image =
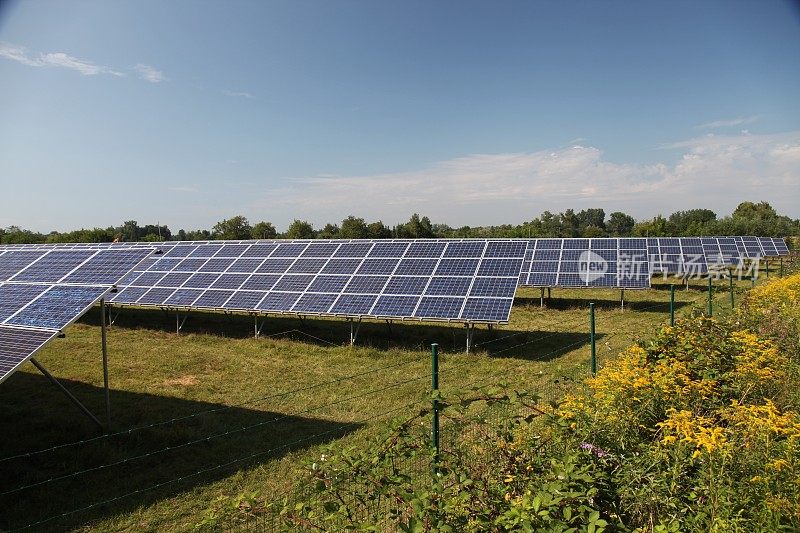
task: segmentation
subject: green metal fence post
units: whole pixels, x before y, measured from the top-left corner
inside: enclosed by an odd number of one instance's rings
[[[779,277],[783,277],[784,272],[783,265],[783,259],[781,256],[780,261],[780,266]]]
[[[590,302],[589,312],[590,310],[590,334],[591,354],[591,358],[590,363],[592,375],[595,375],[597,371],[596,350],[595,333],[595,304]]]
[[[731,309],[733,310],[735,306],[734,297],[734,292],[733,275],[732,271],[730,272],[729,273],[729,281],[730,297]]]
[[[708,281],[708,316],[713,316],[713,305],[712,301],[713,291],[712,282],[712,278],[709,274]]]
[[[675,285],[671,283],[670,288],[670,304],[669,308],[670,316],[670,326],[674,326],[675,322],[674,306],[675,302]]]
[[[440,446],[439,423],[439,404],[438,399],[435,394],[438,392],[439,384],[438,374],[439,370],[438,344],[434,343],[431,346],[432,389],[434,396],[432,400],[432,425],[431,436],[434,453],[433,458],[433,470],[434,476],[438,473],[438,467]]]

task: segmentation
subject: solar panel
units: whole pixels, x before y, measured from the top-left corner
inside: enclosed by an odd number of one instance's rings
[[[684,276],[693,276],[708,273],[708,266],[701,237],[658,237],[656,238],[647,238],[647,244],[650,269],[653,274],[672,274]]]
[[[127,274],[153,252],[152,248],[137,249],[103,250],[85,248],[76,250],[50,249],[35,252],[27,251],[10,251],[0,254],[0,270],[5,281],[0,281],[0,383],[64,328],[76,320],[110,291],[116,282]]]
[[[313,314],[333,316],[483,322],[507,322],[527,247],[525,240],[443,240],[365,240],[217,242],[208,243],[176,242],[165,245],[163,258],[149,264],[119,285],[126,288],[110,298],[113,304],[185,308],[207,308],[268,313]]]
[[[790,254],[787,244],[783,238],[773,238],[772,240],[778,256],[786,256]]]
[[[648,242],[643,238],[554,239],[548,239],[529,240],[520,278],[520,285],[538,287],[576,287],[648,288],[650,284],[650,273],[648,263]],[[501,269],[503,264],[499,263],[494,265]]]
[[[58,335],[58,331],[26,329],[4,326],[0,326],[0,384],[4,381],[23,364],[36,354],[44,345]]]

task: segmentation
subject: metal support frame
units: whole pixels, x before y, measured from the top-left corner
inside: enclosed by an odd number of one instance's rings
[[[544,294],[545,288],[543,287],[541,287],[540,300],[540,308],[544,308]]]
[[[112,310],[113,306],[109,304],[106,306],[108,307],[109,319],[108,326],[113,326],[121,313],[123,307],[113,308],[117,311],[116,312],[112,317]]]
[[[670,326],[674,327],[675,323],[675,285],[671,283],[670,288],[670,304],[669,308],[670,318]]]
[[[548,287],[547,290],[547,300],[549,301],[551,298],[551,287]]]
[[[621,289],[620,292],[620,298],[621,310],[624,311],[625,307],[624,293],[624,289]]]
[[[53,384],[60,389],[62,393],[88,417],[102,429],[104,429],[103,425],[97,417],[93,414],[73,395],[57,380],[52,375],[45,367],[34,358],[29,358],[32,364]]]
[[[361,319],[360,317],[356,323],[353,319],[349,319],[350,325],[350,345],[352,346],[355,344],[361,323]]]
[[[471,323],[466,323],[465,326],[467,328],[466,349],[466,353],[469,354],[473,346],[473,338],[475,329],[475,325]]]
[[[432,470],[435,477],[438,473],[440,446],[439,419],[439,404],[437,395],[439,387],[439,361],[438,344],[435,343],[431,345],[432,394],[432,418],[431,437],[433,452],[433,461]]]
[[[391,338],[392,334],[392,321],[387,319],[385,322],[386,322],[388,333]]]
[[[188,312],[184,315],[183,320],[181,320],[179,311],[176,311],[176,334],[178,334],[179,335],[183,327],[185,322],[190,314]]]
[[[590,354],[590,368],[592,375],[595,375],[597,371],[596,348],[595,319],[595,303],[589,303],[589,315],[590,337],[590,345],[591,349]]]
[[[258,315],[254,315],[254,336],[255,338],[259,338],[262,330],[265,324],[267,319],[266,317],[262,320],[260,326],[259,323],[259,319]]]
[[[110,431],[111,423],[111,408],[110,399],[109,378],[108,363],[107,340],[106,308],[104,299],[100,299],[101,317],[101,343],[104,383],[104,389],[106,408],[107,429]]]

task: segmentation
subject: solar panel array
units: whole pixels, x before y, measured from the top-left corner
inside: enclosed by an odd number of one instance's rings
[[[693,237],[661,237],[646,239],[650,261],[651,273],[661,273],[692,276],[693,275],[704,274],[708,272],[708,264],[701,238]]]
[[[117,250],[60,250],[54,249],[32,250],[7,250],[0,253],[0,383],[4,380],[68,325],[72,323],[109,292],[117,281],[129,273],[136,265],[153,252],[152,248],[137,247]]]
[[[508,321],[527,244],[521,240],[421,240],[357,240],[184,243],[170,246],[159,259],[153,259],[119,283],[124,288],[110,300],[113,304],[175,308],[223,310],[270,314],[318,315],[358,318],[408,319],[495,323]]]
[[[637,238],[593,238],[589,239],[538,239],[529,241],[525,262],[519,285],[537,287],[603,287],[626,288],[647,288],[651,285],[646,240]]]

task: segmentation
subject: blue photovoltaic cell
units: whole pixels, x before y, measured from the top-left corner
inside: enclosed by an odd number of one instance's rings
[[[300,298],[292,309],[293,312],[320,313],[326,313],[338,296],[337,294],[328,294],[306,293],[300,297]]]
[[[196,273],[191,276],[183,285],[184,288],[195,288],[204,289],[208,288],[219,278],[220,274]],[[138,280],[133,284],[138,286]]]
[[[461,309],[464,303],[464,298],[442,297],[423,297],[413,316],[420,318],[437,318],[442,319],[447,318],[460,317],[461,313]]]
[[[3,381],[47,343],[59,333],[55,331],[22,329],[4,326],[0,326],[0,382]]]
[[[277,257],[275,258],[286,257],[296,257],[300,255],[305,249],[309,245],[306,243],[299,244],[297,243],[283,243],[278,245],[278,246],[272,254],[271,257]]]
[[[268,311],[286,312],[291,309],[300,296],[300,293],[276,292],[270,292],[265,297],[258,305],[256,309]]]
[[[9,325],[27,326],[49,328],[59,330],[69,324],[85,310],[92,305],[108,291],[108,287],[78,286],[52,286],[43,294],[25,307],[18,313],[4,322]]]
[[[173,270],[177,271],[192,272],[197,272],[207,260],[206,258],[187,258],[181,260]]]
[[[273,258],[271,257],[264,260],[263,264],[257,269],[257,273],[284,273],[294,261],[293,259],[283,258]]]
[[[394,276],[388,282],[383,291],[386,294],[421,295],[424,291],[430,278],[424,277]]]
[[[392,274],[397,266],[400,259],[393,258],[395,259],[365,259],[360,266],[356,273],[359,274],[386,275]]]
[[[88,250],[82,250],[78,251],[52,251],[10,279],[14,281],[27,282],[40,282],[51,283],[56,282],[68,274],[91,256],[95,252]]]
[[[411,243],[405,255],[408,258],[436,258],[440,257],[446,245],[445,243],[439,242],[424,242],[416,241]]]
[[[322,270],[321,273],[326,274],[352,274],[356,272],[361,263],[362,259],[340,259],[334,258],[330,260]]]
[[[277,291],[301,292],[305,291],[308,286],[315,277],[312,275],[292,275],[286,274],[276,284],[273,289]]]
[[[343,243],[334,254],[334,257],[364,258],[373,245],[371,242],[352,242],[350,243]]]
[[[49,287],[45,285],[23,284],[4,284],[0,286],[0,323],[8,318],[41,294]]]
[[[144,287],[127,287],[114,294],[110,295],[109,301],[119,304],[134,304],[148,289]]]
[[[189,255],[189,257],[200,257],[198,256],[207,257],[213,257],[216,253],[222,249],[222,245],[200,245],[193,251]]]
[[[6,280],[26,267],[46,253],[45,251],[9,251],[0,258],[0,281]]]
[[[138,304],[162,305],[175,290],[172,288],[164,288],[156,287],[147,291],[137,302]]]
[[[465,296],[468,292],[473,279],[472,277],[432,277],[424,294],[431,296]]]
[[[367,257],[391,257],[398,258],[403,256],[410,243],[404,242],[375,242]]]
[[[343,292],[348,293],[379,294],[382,290],[388,279],[388,276],[353,276]]]
[[[782,238],[773,238],[772,241],[778,255],[783,256],[789,255],[789,250],[785,240]]]
[[[441,259],[435,272],[436,276],[474,276],[479,263],[479,259]]]
[[[316,277],[307,290],[314,292],[322,292],[339,293],[347,284],[350,278],[346,276],[321,275]]]
[[[773,257],[778,255],[778,252],[776,244],[781,244],[777,242],[778,240],[783,241],[782,239],[774,239],[767,237],[758,237],[759,244],[760,244],[763,250],[765,257]]]
[[[156,286],[161,287],[171,287],[176,288],[181,286],[192,275],[187,272],[174,272],[167,274],[156,283]]]
[[[301,257],[317,257],[326,258],[332,256],[339,246],[339,244],[329,243],[312,243],[302,252]]]
[[[145,261],[138,270],[143,270],[163,272],[168,272],[175,269],[178,265],[184,261],[184,259],[164,257],[164,258],[152,260],[152,259]],[[204,259],[201,264],[206,261]]]
[[[165,276],[165,274],[161,272],[144,272],[139,276],[132,282],[129,284],[136,286],[155,286],[159,280]]]
[[[244,310],[254,309],[265,295],[265,292],[257,291],[237,290],[225,304],[225,308]]]
[[[249,277],[246,282],[242,285],[241,289],[250,290],[269,291],[280,278],[280,275],[274,274],[254,274]]]
[[[76,283],[106,285],[112,285],[116,283],[138,263],[153,252],[149,248],[121,251],[100,251],[60,281],[66,283]]]
[[[494,242],[488,242],[484,256],[485,257],[523,257],[527,247],[527,241],[496,241]]]
[[[401,260],[394,275],[413,275],[428,276],[432,275],[436,267],[438,260],[436,259],[419,259],[421,258],[411,259],[406,258]]]
[[[445,251],[444,257],[453,258],[458,258],[481,257],[486,246],[486,242],[466,242],[449,242]]]
[[[248,258],[238,259],[232,263],[226,272],[241,273],[254,273],[261,264],[263,260],[262,259]]]
[[[342,294],[330,310],[331,313],[343,315],[352,315],[357,316],[369,314],[377,297],[372,295]]]
[[[492,276],[497,277],[516,276],[521,267],[522,259],[490,259],[484,258],[480,265],[477,275],[480,276]]]
[[[222,272],[226,271],[229,266],[233,263],[234,259],[228,258],[212,258],[207,261],[203,266],[198,269],[198,272]]]
[[[462,315],[462,320],[487,321],[502,321],[506,320],[512,307],[513,299],[507,298],[468,298],[464,307]]]
[[[227,257],[236,258],[242,255],[243,252],[248,249],[249,245],[233,244],[229,244],[222,247],[220,251],[215,254],[215,257]]]
[[[229,290],[222,290],[208,289],[194,302],[193,306],[197,307],[218,309],[216,308],[222,308],[226,301],[233,295],[233,291]]]
[[[476,278],[470,291],[470,296],[495,297],[513,295],[515,291],[517,282],[517,278]]]
[[[242,257],[261,257],[259,258],[269,257],[277,247],[277,244],[254,244],[246,251],[242,255]]]
[[[378,300],[371,313],[376,316],[395,317],[411,317],[420,299],[418,296],[404,296],[382,295]]]
[[[556,286],[557,278],[557,273],[547,273],[533,272],[529,275],[527,284],[531,286],[542,287],[552,287]]]
[[[223,274],[209,287],[215,289],[237,289],[248,279],[249,275],[245,274]]]
[[[178,289],[163,303],[166,305],[179,306],[191,306],[198,297],[203,293],[203,289]]]
[[[321,270],[328,260],[325,258],[301,258],[296,260],[288,270],[289,273],[310,274],[316,274]]]

